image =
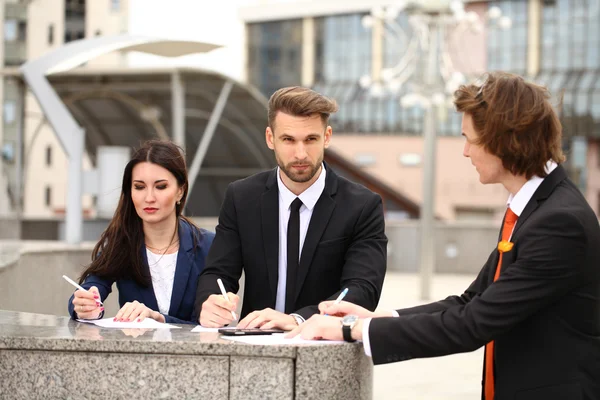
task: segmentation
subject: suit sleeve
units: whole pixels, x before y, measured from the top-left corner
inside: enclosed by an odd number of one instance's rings
[[[100,297],[103,303],[112,290],[112,286],[114,282],[111,280],[104,279],[94,275],[89,275],[81,286],[88,291],[91,287],[96,286],[98,289]],[[68,305],[68,312],[72,319],[76,319],[78,318],[73,305],[74,294],[69,298]]]
[[[441,311],[428,314],[416,314],[392,318],[373,318],[369,327],[369,336],[375,364],[399,361],[415,358],[441,356],[455,353],[473,351],[514,327],[538,311],[560,299],[579,285],[584,284],[583,273],[588,243],[582,224],[573,216],[563,212],[528,227],[527,235],[522,236],[513,249],[518,252],[515,261],[506,268],[498,280],[490,285],[481,295],[473,297],[468,303],[454,306]]]
[[[197,321],[193,320],[194,321],[184,320],[165,314],[161,314],[163,315],[165,319],[165,323],[174,324],[192,324],[196,325],[197,323]]]
[[[343,300],[357,304],[372,311],[376,308],[379,301],[386,269],[387,257],[387,238],[385,234],[385,226],[382,201],[380,195],[372,194],[365,203],[355,225],[352,238],[345,255],[345,261],[342,271],[340,285],[340,290],[325,300],[335,300],[344,288],[349,288],[348,294]],[[307,319],[312,315],[318,313],[318,305],[312,305],[294,312]]]
[[[225,289],[229,292],[236,293],[239,289],[239,280],[241,276],[243,267],[242,254],[234,198],[234,187],[231,183],[227,189],[224,201],[220,211],[219,219],[214,238],[206,259],[206,266],[199,277],[193,313],[194,321],[199,320],[202,305],[210,295],[221,293],[217,284],[218,277],[222,279]]]
[[[480,294],[485,290],[490,271],[490,267],[496,259],[494,256],[496,252],[494,249],[487,262],[481,270],[476,278],[466,290],[463,294],[450,296],[442,300],[427,304],[396,310],[399,316],[404,316],[423,313],[428,314],[440,312],[452,307],[465,305],[472,300],[475,296]]]

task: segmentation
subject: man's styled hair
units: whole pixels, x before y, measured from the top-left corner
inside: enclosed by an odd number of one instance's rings
[[[270,97],[268,105],[268,124],[273,130],[275,118],[278,112],[282,112],[294,116],[303,116],[308,117],[319,113],[324,126],[327,127],[329,116],[333,113],[337,112],[338,106],[335,100],[326,97],[310,89],[302,87],[295,86],[282,88],[278,90]]]
[[[479,137],[476,144],[483,146],[485,150],[501,158],[504,168],[516,175],[523,175],[528,179],[535,175],[546,177],[545,165],[549,159],[561,164],[565,159],[562,150],[562,127],[558,117],[550,101],[550,94],[546,88],[530,82],[526,82],[522,77],[504,72],[488,73],[483,85],[462,85],[455,93],[454,103],[458,112],[469,114],[472,118],[474,127]]]

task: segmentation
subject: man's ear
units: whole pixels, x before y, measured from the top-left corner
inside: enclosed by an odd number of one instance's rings
[[[265,138],[267,145],[270,148],[268,149],[274,150],[274,134],[270,127],[267,127],[266,130],[265,134]]]
[[[327,148],[329,147],[332,135],[332,130],[331,126],[327,126],[324,136],[324,147]]]

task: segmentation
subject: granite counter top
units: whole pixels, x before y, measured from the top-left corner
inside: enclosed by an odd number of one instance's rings
[[[178,325],[183,329],[159,329],[155,330],[102,328],[94,325],[77,322],[68,317],[0,310],[0,349],[82,351],[127,353],[206,355],[249,356],[257,357],[298,358],[298,349],[316,347],[322,347],[322,350],[337,352],[343,348],[355,350],[358,344],[334,344],[326,346],[302,345],[251,345],[222,339],[219,334],[210,332],[192,333],[193,325]]]

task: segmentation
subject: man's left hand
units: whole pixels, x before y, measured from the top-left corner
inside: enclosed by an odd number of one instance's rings
[[[285,335],[286,338],[292,338],[298,335],[303,339],[308,340],[318,340],[322,339],[327,340],[343,340],[341,318],[337,317],[327,316],[315,314],[305,322],[297,327],[292,331]],[[362,340],[362,328],[363,322],[362,320],[358,320],[352,330],[352,337],[356,340]]]
[[[247,328],[253,328],[270,329],[277,328],[288,331],[298,327],[296,320],[293,316],[285,314],[270,308],[267,308],[260,311],[255,311],[247,315],[245,318],[238,322],[237,327],[242,329]]]

